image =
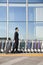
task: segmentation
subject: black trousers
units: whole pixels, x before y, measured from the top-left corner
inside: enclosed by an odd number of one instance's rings
[[[19,40],[15,40],[15,43],[14,43],[12,52],[14,52],[14,50],[15,48],[17,52],[18,50],[18,48]]]
[[[14,43],[12,52],[14,52],[14,50],[15,48],[17,52],[18,50],[18,43]]]
[[[17,52],[18,50],[18,48],[19,40],[15,40],[15,48]]]
[[[18,43],[14,43],[16,44],[15,50],[16,49],[17,52],[18,50]]]

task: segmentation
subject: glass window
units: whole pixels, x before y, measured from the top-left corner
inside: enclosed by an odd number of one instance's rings
[[[43,21],[43,8],[36,8],[36,21]]]
[[[25,0],[9,0],[10,3],[25,3],[27,1]]]
[[[3,37],[1,38],[6,37],[6,32],[7,34],[6,29],[6,22],[4,21],[2,22],[0,22],[0,37]]]
[[[36,8],[34,7],[29,7],[28,10],[28,33],[29,39],[33,40],[34,38],[35,40],[35,27],[36,15]]]
[[[9,21],[26,21],[26,7],[9,7]]]
[[[0,21],[6,21],[7,15],[7,11],[6,7],[2,6],[4,7],[0,6]]]
[[[0,0],[0,3],[6,3],[8,1],[6,0]]]
[[[30,40],[36,39],[35,38],[35,22],[30,22],[29,20],[28,25],[28,35]]]
[[[41,22],[42,21],[38,21],[37,23],[36,21],[36,26],[43,26],[43,21]]]
[[[9,23],[8,27],[9,31],[8,30],[9,34],[8,34],[10,38],[11,36],[11,39],[15,39],[14,38],[15,27],[18,27],[19,29],[19,34],[20,32],[19,38],[21,39],[25,39],[26,37],[25,38],[26,34],[26,8],[24,7],[9,7]]]
[[[43,3],[43,0],[28,0],[28,2],[33,3]]]
[[[26,22],[21,21],[23,22],[17,22],[19,21],[15,22],[11,22],[13,21],[9,22],[8,28],[9,30],[9,34],[8,34],[11,39],[14,39],[14,34],[16,26],[17,27],[19,28],[19,39],[26,39]]]
[[[29,7],[28,10],[28,20],[33,22],[34,20],[35,22],[36,14],[36,8],[34,7]]]
[[[6,32],[7,34],[6,29],[6,23],[7,19],[6,21],[7,15],[6,16],[7,12],[6,7],[4,7],[0,6],[0,37],[6,37]]]
[[[43,40],[43,26],[36,26],[36,38],[42,40]]]
[[[26,0],[9,0],[10,3],[26,3]],[[28,3],[43,3],[43,0],[28,0]]]
[[[36,38],[42,40],[43,40],[43,22],[39,21],[40,22],[36,22],[36,29],[35,27],[36,33]]]
[[[28,19],[29,19],[29,22],[28,22],[28,33],[29,33],[29,39],[42,39],[43,37],[42,37],[43,35],[42,34],[43,33],[43,8],[42,7],[29,7],[29,9],[28,9],[28,16],[29,18]],[[42,31],[42,33],[40,31]],[[40,33],[39,33],[40,32]]]

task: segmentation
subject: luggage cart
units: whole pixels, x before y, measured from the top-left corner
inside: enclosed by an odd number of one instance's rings
[[[31,52],[32,43],[33,42],[29,41],[27,43],[27,51],[28,53]]]
[[[39,40],[37,43],[37,52],[40,53],[41,51],[41,42]]]
[[[33,53],[34,52],[33,47],[33,45],[34,41],[32,41],[31,53]]]
[[[34,53],[38,52],[37,51],[37,41],[34,41],[33,46]]]
[[[5,46],[5,41],[2,41],[1,51],[3,54]]]
[[[7,41],[6,46],[6,53],[11,53],[11,48],[12,42],[11,41]]]
[[[41,51],[43,54],[43,42],[42,40],[41,47]]]
[[[20,45],[20,51],[24,53],[25,51],[25,41],[23,40],[21,40]]]

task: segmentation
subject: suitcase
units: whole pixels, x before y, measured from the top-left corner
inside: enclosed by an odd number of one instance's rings
[[[25,41],[23,39],[20,43],[20,51],[25,52]]]
[[[12,43],[11,41],[8,41],[6,45],[6,53],[11,53],[11,49]]]
[[[30,52],[31,51],[32,43],[32,42],[28,41],[27,46],[27,52]]]

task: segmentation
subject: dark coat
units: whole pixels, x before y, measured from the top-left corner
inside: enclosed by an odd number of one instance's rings
[[[19,36],[18,32],[15,32],[14,35],[14,39],[16,44],[18,44],[19,40]]]

